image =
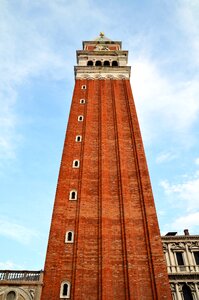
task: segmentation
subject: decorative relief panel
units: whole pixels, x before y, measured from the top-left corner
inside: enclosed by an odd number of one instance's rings
[[[185,243],[179,242],[175,242],[177,243],[172,243],[170,247],[170,249],[175,250],[184,250],[185,248]]]

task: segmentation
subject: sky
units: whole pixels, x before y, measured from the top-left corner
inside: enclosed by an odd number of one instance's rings
[[[76,49],[82,49],[82,40],[92,40],[98,36],[101,31],[112,40],[122,40],[124,50],[129,50],[129,64],[132,68],[131,82],[147,158],[161,233],[163,235],[170,231],[176,231],[181,235],[186,227],[192,234],[199,234],[199,60],[199,0],[112,0],[108,1],[100,0],[33,0],[0,0],[0,7],[0,218],[0,269],[19,269],[38,270],[43,269],[55,193],[65,133],[74,84],[74,72],[73,68],[76,63]]]

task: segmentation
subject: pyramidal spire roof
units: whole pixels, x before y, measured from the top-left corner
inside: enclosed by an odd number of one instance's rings
[[[97,42],[100,41],[98,42],[112,41],[108,38],[107,38],[103,32],[100,32],[99,36],[93,40]]]

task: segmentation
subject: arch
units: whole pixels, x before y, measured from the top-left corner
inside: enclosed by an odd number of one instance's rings
[[[112,61],[112,66],[118,66],[118,62],[116,61]]]
[[[184,300],[193,300],[193,298],[190,287],[186,284],[184,284],[182,288],[182,289]]]
[[[80,165],[80,161],[76,159],[77,160],[73,160],[73,168],[79,168]]]
[[[77,200],[77,191],[76,190],[72,190],[70,191],[69,200]]]
[[[82,136],[81,135],[77,135],[75,140],[77,141],[75,142],[81,142],[82,140]]]
[[[102,66],[102,62],[98,60],[97,62],[96,60],[95,66]]]
[[[104,61],[104,66],[110,66],[110,62],[108,61]]]
[[[72,231],[67,231],[65,237],[65,243],[73,243],[74,241],[74,232]]]
[[[60,298],[64,298],[66,299],[70,298],[70,292],[71,286],[70,282],[66,280],[67,281],[63,281],[61,284],[60,293]]]
[[[87,66],[93,66],[93,61],[90,60],[87,62]]]
[[[6,300],[15,300],[16,298],[16,293],[14,291],[10,291],[10,293],[9,291],[6,297]]]
[[[81,115],[79,116],[78,117],[78,121],[83,121],[83,116]]]

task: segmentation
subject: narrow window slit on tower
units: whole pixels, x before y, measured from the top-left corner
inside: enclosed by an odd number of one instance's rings
[[[76,190],[72,190],[70,191],[69,200],[77,200],[77,191]]]
[[[74,160],[73,163],[73,168],[79,168],[80,164],[79,160]]]
[[[68,285],[66,282],[63,286],[63,296],[67,296],[68,294]]]
[[[74,232],[72,231],[67,231],[65,237],[65,243],[73,243],[74,241]]]
[[[60,298],[62,298],[69,299],[70,297],[70,282],[66,281],[65,281],[63,282],[62,282],[60,290]]]
[[[84,99],[80,99],[80,104],[85,104],[86,100]]]
[[[81,115],[79,116],[78,117],[78,121],[83,121],[83,116]]]
[[[86,85],[82,85],[81,89],[86,89]]]
[[[75,140],[77,141],[75,142],[81,142],[82,140],[82,136],[81,135],[77,135]]]

